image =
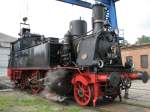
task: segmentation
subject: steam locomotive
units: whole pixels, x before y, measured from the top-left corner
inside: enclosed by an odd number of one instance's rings
[[[101,4],[94,4],[92,11],[92,31],[87,33],[87,25],[86,21],[82,20],[75,20],[71,21],[69,31],[65,35],[63,41],[60,41],[59,38],[50,37],[46,38],[42,35],[36,34],[31,33],[29,27],[22,27],[20,34],[20,38],[16,41],[12,43],[9,63],[8,68],[8,75],[15,86],[23,90],[28,88],[32,90],[33,93],[37,93],[41,91],[45,86],[45,82],[51,82],[48,85],[50,91],[58,94],[62,96],[66,96],[73,95],[77,103],[82,106],[88,105],[91,101],[95,107],[98,99],[106,98],[112,100],[114,100],[118,95],[121,100],[121,90],[126,89],[126,94],[131,85],[131,80],[141,79],[145,84],[148,80],[148,76],[147,72],[134,72],[132,68],[132,61],[130,60],[123,64],[122,63],[120,47],[120,38],[116,29],[112,29],[107,21],[106,16],[106,7]],[[25,22],[21,24],[28,26]]]

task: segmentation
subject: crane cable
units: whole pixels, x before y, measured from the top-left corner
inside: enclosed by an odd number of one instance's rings
[[[29,1],[27,0],[25,0],[25,13],[26,15],[24,16],[28,18],[29,16]]]
[[[21,0],[20,3],[20,14],[19,14],[21,19],[25,17],[27,17],[28,19],[29,15],[29,1],[27,0]]]

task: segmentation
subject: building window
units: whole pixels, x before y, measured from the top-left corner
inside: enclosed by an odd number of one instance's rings
[[[126,58],[126,62],[128,62],[132,61],[133,63],[133,57],[131,56],[127,56]]]
[[[141,68],[148,68],[148,55],[141,55]]]

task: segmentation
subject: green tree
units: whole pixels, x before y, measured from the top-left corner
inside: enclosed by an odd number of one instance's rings
[[[150,43],[150,37],[148,36],[143,35],[142,37],[138,38],[135,44],[141,44],[146,43]]]
[[[127,40],[123,40],[120,42],[120,46],[123,47],[130,45],[130,44]]]

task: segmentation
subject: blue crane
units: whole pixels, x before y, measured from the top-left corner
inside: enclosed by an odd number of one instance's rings
[[[111,27],[114,28],[118,28],[117,20],[116,11],[115,2],[120,0],[94,0],[103,4],[107,7],[108,11],[108,19]],[[56,0],[59,1],[71,4],[76,5],[87,8],[90,8],[91,9],[93,5],[91,3],[84,0],[85,1],[81,0]]]

